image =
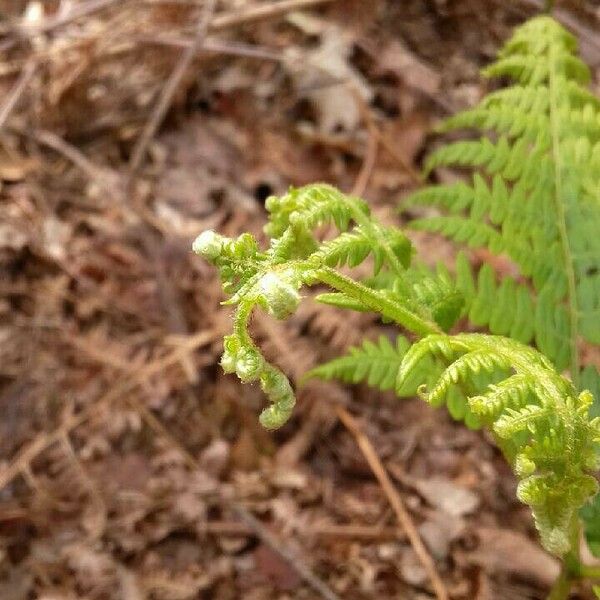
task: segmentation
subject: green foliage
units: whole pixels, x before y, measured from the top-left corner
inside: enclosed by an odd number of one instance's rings
[[[396,342],[393,346],[387,337],[381,336],[376,344],[367,340],[359,347],[350,348],[348,355],[340,357],[317,367],[306,374],[307,378],[316,377],[326,380],[338,379],[346,383],[356,384],[363,381],[369,385],[384,391],[395,389],[398,371],[404,356],[411,343],[403,336],[397,336]],[[412,387],[413,393],[417,390]]]
[[[561,555],[569,550],[571,524],[581,506],[597,489],[596,479],[588,473],[597,468],[597,444],[600,440],[600,419],[590,419],[589,412],[593,399],[588,391],[577,393],[571,381],[558,374],[550,361],[533,348],[507,338],[480,334],[458,334],[453,336],[433,334],[417,342],[404,354],[397,376],[398,387],[427,359],[445,360],[447,367],[427,392],[424,386],[419,391],[425,400],[435,406],[440,405],[455,386],[459,386],[467,395],[470,409],[493,433],[520,480],[517,494],[520,500],[530,506],[544,546],[553,553]],[[482,374],[487,382],[482,385]]]
[[[221,363],[225,372],[236,373],[244,383],[258,382],[270,402],[259,418],[267,428],[279,428],[290,417],[295,401],[293,388],[284,373],[265,359],[248,332],[253,309],[260,308],[279,320],[289,317],[298,307],[302,287],[325,283],[331,290],[318,296],[319,301],[348,309],[376,312],[384,321],[397,324],[419,340],[411,346],[407,338],[399,335],[394,345],[385,337],[350,350],[348,354],[315,369],[307,376],[366,383],[401,396],[416,392],[433,406],[445,405],[453,416],[472,427],[488,427],[519,478],[518,497],[531,508],[544,547],[560,556],[572,550],[577,512],[597,491],[596,479],[589,473],[597,468],[600,420],[590,414],[594,394],[600,392],[600,376],[592,366],[580,370],[577,345],[581,336],[591,343],[600,343],[600,275],[597,264],[600,253],[600,104],[582,85],[589,79],[586,67],[574,56],[575,40],[554,21],[546,17],[534,19],[519,29],[486,74],[513,78],[513,87],[490,94],[477,108],[450,119],[445,128],[491,129],[490,138],[452,143],[432,155],[427,167],[458,166],[476,169],[471,182],[429,187],[413,196],[411,206],[432,205],[442,210],[441,216],[413,220],[413,227],[439,232],[456,241],[510,257],[520,271],[519,277],[501,277],[487,264],[474,273],[466,255],[458,255],[455,281],[441,265],[435,273],[411,261],[413,249],[403,232],[375,221],[364,201],[346,195],[325,184],[307,186],[267,200],[269,247],[263,250],[249,233],[234,240],[209,231],[196,238],[194,250],[218,267],[228,304],[235,306],[232,334],[225,337]],[[498,335],[447,333],[460,315]],[[362,282],[345,274],[368,259],[373,265],[373,276]],[[587,535],[594,539],[597,513],[587,507],[582,515],[593,520]],[[559,373],[570,365],[572,381]],[[540,351],[526,345],[534,340]]]
[[[594,498],[581,509],[580,515],[586,525],[585,530],[585,535],[588,546],[593,555],[600,558],[600,494],[596,494]]]
[[[394,346],[386,336],[380,336],[376,343],[367,340],[359,347],[350,348],[348,354],[321,365],[313,369],[306,374],[305,378],[320,378],[326,380],[336,379],[348,383],[355,384],[364,382],[383,391],[394,390],[397,395],[405,397],[412,396],[417,392],[417,388],[425,381],[430,381],[441,368],[432,361],[428,361],[415,371],[411,377],[398,386],[398,372],[404,356],[410,347],[410,343],[405,336],[398,335]]]
[[[490,427],[521,480],[518,497],[531,506],[545,547],[559,555],[569,548],[568,530],[574,514],[596,488],[595,481],[587,472],[595,467],[595,444],[600,436],[598,421],[589,418],[590,392],[576,393],[573,385],[555,371],[551,363],[534,349],[506,338],[476,334],[447,335],[443,330],[461,310],[446,271],[440,268],[435,276],[422,267],[408,268],[410,245],[399,231],[384,227],[372,217],[363,201],[346,196],[326,184],[291,190],[285,197],[269,199],[270,221],[265,230],[274,236],[266,252],[259,249],[255,240],[246,233],[234,240],[206,231],[194,242],[194,250],[219,267],[225,291],[232,296],[224,303],[236,305],[233,333],[225,338],[221,364],[226,372],[236,373],[244,383],[258,382],[272,404],[261,413],[261,422],[268,428],[280,427],[290,416],[296,399],[286,375],[265,360],[247,331],[252,311],[257,307],[282,320],[292,314],[299,304],[301,286],[324,283],[334,290],[328,299],[376,312],[422,339],[412,346],[404,336],[399,336],[394,346],[385,338],[351,350],[349,355],[315,369],[310,375],[353,382],[363,381],[383,389],[394,389],[400,396],[414,391],[418,384],[430,384],[426,400],[435,406],[445,404],[453,416],[474,427],[484,424]],[[342,265],[357,266],[369,256],[373,258],[374,276],[362,284],[331,268]],[[322,224],[334,224],[340,235],[320,244],[314,230]]]
[[[442,128],[446,131],[462,129],[490,132],[480,140],[458,141],[442,147],[427,160],[427,171],[443,166],[473,169],[472,182],[430,186],[414,194],[406,206],[434,206],[442,213],[414,220],[410,227],[434,232],[472,248],[482,247],[511,258],[521,273],[517,279],[496,272],[487,264],[474,275],[465,257],[458,261],[457,285],[466,297],[465,313],[474,325],[489,328],[493,334],[508,335],[525,343],[532,342],[562,370],[570,366],[575,383],[580,378],[577,342],[580,336],[592,343],[600,343],[600,235],[600,101],[584,88],[589,80],[589,69],[574,55],[577,41],[552,18],[539,16],[520,27],[501,52],[498,60],[484,71],[485,76],[513,79],[513,86],[488,94],[477,107],[448,119]]]

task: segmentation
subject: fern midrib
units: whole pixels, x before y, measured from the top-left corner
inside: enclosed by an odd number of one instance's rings
[[[550,116],[552,143],[552,152],[555,165],[554,173],[555,179],[555,188],[554,199],[556,219],[559,232],[559,238],[565,271],[567,277],[570,332],[570,338],[569,342],[571,351],[570,366],[572,380],[576,388],[579,389],[579,358],[577,346],[578,334],[578,308],[576,280],[566,222],[566,217],[562,197],[562,165],[560,149],[560,135],[558,117],[557,86],[556,77],[556,49],[550,44],[549,53],[549,74]]]

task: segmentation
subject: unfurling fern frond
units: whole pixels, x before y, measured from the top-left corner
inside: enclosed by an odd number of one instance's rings
[[[521,270],[518,280],[496,273],[487,265],[474,275],[464,259],[459,263],[457,283],[466,300],[466,313],[473,324],[488,327],[494,334],[507,335],[526,343],[534,340],[538,348],[553,360],[559,370],[569,367],[574,382],[579,385],[580,369],[577,345],[580,338],[600,344],[600,101],[584,88],[589,80],[589,70],[575,55],[577,41],[552,18],[544,16],[533,19],[519,28],[501,52],[498,60],[483,72],[487,77],[505,77],[515,81],[512,87],[490,93],[477,107],[448,119],[442,129],[446,131],[459,129],[482,130],[490,134],[480,140],[454,142],[434,152],[426,164],[429,171],[443,165],[473,169],[472,181],[427,187],[413,195],[407,206],[434,206],[442,214],[415,219],[410,225],[416,229],[432,231],[470,247],[485,247],[494,253],[508,256]]]
[[[519,478],[518,498],[530,506],[544,546],[553,553],[561,555],[570,549],[570,531],[578,510],[597,490],[597,482],[589,473],[598,467],[598,443],[600,439],[600,418],[591,419],[588,414],[593,398],[587,390],[578,394],[571,382],[557,373],[549,360],[535,350],[516,341],[501,337],[478,334],[460,334],[453,336],[436,334],[425,337],[406,352],[398,371],[398,385],[402,385],[425,360],[444,360],[448,366],[429,388],[421,387],[420,394],[433,405],[439,405],[454,385],[467,391],[470,410],[492,431]],[[496,373],[497,382],[481,385],[481,373],[489,376]]]
[[[232,296],[224,304],[236,305],[233,333],[225,339],[221,364],[226,372],[236,373],[243,382],[258,382],[272,404],[261,415],[261,422],[268,428],[280,427],[289,417],[295,402],[292,387],[283,373],[265,360],[249,335],[248,326],[254,307],[261,308],[276,318],[284,319],[295,311],[300,301],[300,289],[305,285],[324,283],[360,307],[380,313],[385,318],[421,335],[439,330],[432,313],[440,310],[432,301],[433,312],[427,303],[432,295],[416,293],[406,275],[406,267],[410,261],[413,246],[399,230],[385,227],[370,216],[368,207],[362,200],[347,196],[330,186],[322,184],[292,190],[281,198],[271,197],[266,204],[271,219],[265,229],[272,237],[269,249],[262,251],[253,237],[245,233],[234,241],[211,231],[204,232],[194,241],[193,250],[219,268],[224,291]],[[368,256],[372,256],[376,275],[384,269],[393,275],[397,293],[374,289],[353,280],[333,269],[343,265],[353,267],[363,262]],[[340,232],[337,238],[320,243],[315,236],[315,229],[324,224],[334,224]]]

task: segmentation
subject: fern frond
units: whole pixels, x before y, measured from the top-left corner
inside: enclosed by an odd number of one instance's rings
[[[381,336],[376,343],[366,340],[361,346],[350,348],[347,354],[320,365],[307,373],[304,378],[317,378],[325,380],[336,380],[352,384],[365,383],[371,387],[377,388],[383,391],[394,390],[399,397],[407,397],[414,396],[419,386],[425,382],[433,382],[442,367],[433,360],[422,362],[417,370],[398,388],[396,384],[399,370],[404,356],[410,346],[408,339],[400,335],[393,346],[386,336]]]
[[[234,241],[211,231],[204,232],[194,241],[193,249],[219,268],[224,289],[231,297],[223,304],[236,305],[233,333],[225,339],[222,366],[226,372],[236,373],[243,382],[258,382],[272,404],[260,415],[261,422],[268,428],[280,427],[290,416],[295,402],[293,389],[285,376],[277,367],[268,363],[252,340],[248,327],[253,310],[258,307],[279,319],[285,319],[295,311],[301,299],[299,292],[303,286],[324,283],[355,306],[380,313],[385,318],[421,335],[439,330],[433,315],[440,314],[439,297],[429,288],[416,291],[406,276],[406,267],[410,261],[412,248],[407,238],[398,230],[384,227],[372,217],[366,204],[361,200],[347,196],[330,186],[322,184],[292,190],[281,198],[271,198],[266,202],[271,218],[265,229],[272,237],[269,248],[263,252],[250,234],[244,234]],[[394,276],[394,291],[372,289],[332,269],[342,265],[357,266],[369,256],[373,257],[375,272],[380,272],[383,267]],[[318,242],[315,229],[326,223],[334,223],[340,232],[337,238],[322,243]],[[375,381],[379,378],[378,371],[370,374]]]
[[[572,520],[581,506],[597,489],[596,481],[589,473],[597,467],[597,445],[600,440],[600,419],[591,419],[588,412],[593,399],[588,391],[578,394],[570,381],[557,373],[551,363],[537,351],[516,341],[502,337],[477,334],[440,335],[430,335],[413,345],[405,354],[398,372],[397,385],[401,385],[425,359],[443,358],[450,363],[428,392],[422,391],[423,397],[433,405],[439,405],[456,383],[468,392],[469,409],[493,432],[519,477],[518,497],[530,506],[543,543],[548,550],[560,556],[570,549],[569,533]],[[494,373],[503,380],[482,385],[480,375],[483,370],[489,376]]]
[[[486,77],[506,77],[516,82],[511,87],[490,93],[477,107],[449,118],[440,130],[475,130],[487,134],[479,140],[458,141],[440,148],[430,156],[425,166],[428,172],[440,166],[473,169],[472,181],[429,187],[414,194],[407,204],[411,207],[427,205],[439,209],[440,215],[415,219],[410,227],[438,233],[464,246],[486,248],[498,255],[507,255],[520,269],[519,281],[485,267],[476,275],[460,263],[457,284],[466,297],[466,313],[475,325],[527,342],[534,339],[539,349],[549,356],[560,370],[570,367],[572,379],[579,385],[578,339],[600,344],[600,235],[600,101],[584,87],[590,80],[589,70],[576,55],[577,40],[549,16],[536,17],[517,29],[495,63],[483,71]]]
[[[343,233],[333,240],[323,243],[315,254],[315,258],[322,257],[325,263],[331,267],[340,267],[346,265],[354,268],[363,262],[371,254],[374,259],[374,270],[375,274],[379,272],[385,261],[384,249],[378,244],[374,242],[373,238],[359,226],[352,231]],[[388,246],[405,269],[411,263],[412,246],[406,236],[396,228],[389,228],[378,226],[378,234],[387,241]]]
[[[410,346],[409,341],[403,336],[397,336],[396,342],[393,346],[387,337],[381,336],[376,343],[367,340],[359,347],[350,348],[347,355],[336,358],[313,369],[306,374],[306,378],[318,378],[326,380],[336,379],[348,383],[356,384],[364,381],[370,386],[386,391],[394,388],[398,371],[404,355]]]

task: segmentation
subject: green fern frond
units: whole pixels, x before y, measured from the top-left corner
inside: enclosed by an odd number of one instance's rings
[[[306,378],[319,378],[325,380],[337,379],[346,383],[356,384],[364,381],[370,386],[375,387],[383,391],[394,389],[399,368],[403,358],[410,345],[409,341],[403,336],[397,336],[396,342],[393,346],[387,337],[381,336],[376,343],[367,340],[359,347],[353,347],[349,349],[348,354],[318,366],[307,373]]]
[[[537,351],[516,341],[501,337],[478,334],[460,334],[452,336],[435,334],[427,337],[413,345],[405,354],[398,372],[398,386],[402,384],[424,360],[443,359],[449,363],[429,392],[422,390],[423,397],[434,405],[439,405],[454,385],[458,384],[467,391],[470,410],[493,432],[520,479],[518,494],[520,499],[531,507],[544,546],[553,553],[561,555],[570,549],[569,533],[571,524],[582,504],[596,492],[597,484],[590,472],[597,468],[597,445],[600,440],[600,419],[591,419],[588,415],[593,396],[587,391],[578,394],[570,381],[557,373],[551,363]],[[481,371],[490,375],[495,372],[503,380],[481,386]]]
[[[432,382],[436,376],[441,370],[441,366],[432,361],[424,361],[412,375],[400,388],[396,387],[398,372],[404,356],[410,346],[408,339],[400,335],[393,346],[386,336],[380,336],[376,343],[366,340],[361,346],[350,348],[347,354],[332,360],[317,367],[306,373],[304,379],[317,378],[329,381],[334,379],[351,384],[365,383],[383,391],[394,390],[399,397],[407,397],[414,396],[419,386],[424,382]]]
[[[501,51],[499,59],[483,72],[487,77],[505,77],[515,81],[514,86],[491,93],[475,108],[451,117],[440,130],[473,130],[488,133],[481,140],[457,141],[441,148],[430,156],[425,166],[428,172],[440,166],[473,169],[472,181],[433,186],[417,192],[408,202],[409,207],[428,205],[439,209],[441,215],[416,219],[410,227],[438,233],[464,246],[486,248],[498,255],[507,255],[519,268],[521,276],[518,280],[492,271],[486,266],[476,276],[460,262],[457,285],[466,298],[466,313],[474,324],[525,342],[535,339],[538,348],[550,357],[559,369],[570,367],[572,379],[579,384],[578,339],[600,344],[600,235],[600,101],[584,87],[590,80],[588,68],[575,56],[577,40],[550,17],[542,16],[523,24]]]
[[[442,215],[415,220],[412,226],[441,234],[466,246],[486,248],[510,258],[520,271],[510,278],[486,264],[474,272],[466,255],[459,255],[454,279],[443,266],[434,273],[411,261],[412,247],[403,233],[376,222],[365,202],[322,184],[293,189],[282,197],[267,199],[269,246],[263,250],[249,233],[232,240],[209,230],[196,239],[193,250],[218,267],[228,305],[235,305],[232,333],[225,337],[221,365],[226,373],[235,373],[245,383],[258,383],[270,402],[259,418],[266,428],[279,428],[290,416],[296,399],[286,374],[265,359],[249,334],[252,312],[258,308],[281,320],[296,311],[303,287],[322,283],[331,290],[318,300],[342,307],[375,312],[385,321],[397,324],[421,340],[412,345],[400,335],[394,346],[386,337],[350,350],[349,354],[311,371],[310,376],[368,384],[403,395],[416,392],[434,406],[446,405],[451,415],[471,426],[488,426],[519,478],[518,497],[531,507],[544,547],[560,556],[577,544],[574,525],[579,509],[597,492],[597,482],[590,473],[599,467],[600,417],[590,414],[594,393],[600,393],[600,376],[594,367],[580,368],[579,341],[600,342],[600,103],[585,88],[590,73],[575,55],[576,40],[550,17],[540,17],[520,27],[486,75],[512,78],[517,84],[489,95],[479,106],[446,122],[445,129],[482,129],[488,134],[481,140],[452,143],[433,154],[426,167],[457,166],[475,170],[470,182],[430,187],[414,195],[409,205],[436,207]],[[446,334],[461,314],[476,325],[501,335]],[[374,276],[359,282],[336,269],[357,266],[371,259]],[[571,380],[558,373],[569,365]],[[541,352],[523,343],[534,341]],[[335,230],[333,239],[320,239]]]

